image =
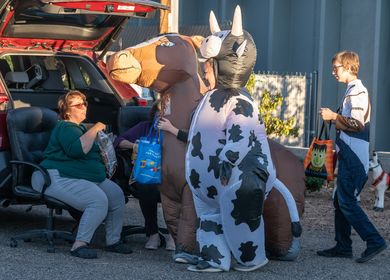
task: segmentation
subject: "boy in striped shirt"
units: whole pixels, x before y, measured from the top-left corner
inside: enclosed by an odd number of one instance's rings
[[[351,228],[353,227],[359,235],[367,244],[367,248],[355,262],[361,263],[366,262],[384,250],[387,246],[385,241],[378,232],[358,203],[356,196],[360,194],[367,180],[369,157],[369,135],[370,113],[370,103],[367,90],[357,76],[359,69],[359,58],[356,53],[349,51],[344,51],[336,54],[332,60],[332,73],[336,80],[347,85],[347,89],[343,99],[342,106],[339,113],[334,112],[328,108],[320,108],[320,115],[324,121],[330,121],[334,122],[337,131],[336,136],[336,149],[339,163],[338,168],[337,190],[334,197],[335,217],[335,237],[336,245],[332,248],[316,252],[318,255],[326,257],[337,257],[352,258],[352,251]]]

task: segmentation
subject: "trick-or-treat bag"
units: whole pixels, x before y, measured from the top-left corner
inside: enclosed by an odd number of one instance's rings
[[[136,182],[140,184],[161,184],[161,149],[162,135],[158,129],[157,130],[152,126],[147,137],[140,137],[138,144],[138,151],[132,172],[131,180]]]
[[[113,144],[113,134],[111,133],[107,134],[100,130],[97,134],[97,143],[100,149],[101,154],[106,170],[107,177],[110,178],[114,175],[117,165],[117,160],[115,150]]]
[[[311,177],[316,177],[325,179],[328,181],[334,180],[334,174],[333,141],[329,139],[329,132],[330,124],[328,129],[326,122],[323,122],[321,130],[319,136],[314,138],[311,144],[304,161],[305,175]],[[325,129],[325,139],[321,139],[323,133]]]

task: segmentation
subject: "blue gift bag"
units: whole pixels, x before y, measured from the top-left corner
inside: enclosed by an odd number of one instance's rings
[[[138,145],[138,153],[134,165],[132,173],[132,180],[133,180],[141,184],[161,184],[161,150],[162,134],[158,131],[154,131],[154,124],[152,126],[147,137],[140,137]]]

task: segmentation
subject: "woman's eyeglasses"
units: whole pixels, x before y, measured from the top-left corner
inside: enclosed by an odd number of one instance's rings
[[[83,109],[84,105],[86,108],[88,105],[87,101],[84,101],[84,102],[76,104],[70,105],[68,106],[71,107],[75,107],[79,109]]]

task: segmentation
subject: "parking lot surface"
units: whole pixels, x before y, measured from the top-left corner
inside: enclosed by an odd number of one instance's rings
[[[12,206],[8,208],[0,208],[0,279],[74,279],[148,279],[152,280],[163,279],[257,279],[351,279],[390,279],[390,250],[388,249],[376,258],[364,264],[357,264],[351,259],[331,259],[318,257],[315,252],[316,250],[333,246],[333,234],[331,230],[322,230],[311,227],[308,220],[303,219],[304,232],[302,238],[302,250],[298,259],[293,262],[270,261],[267,265],[258,271],[245,273],[232,271],[221,273],[197,273],[186,271],[186,265],[172,263],[171,259],[172,253],[161,248],[156,251],[144,250],[145,236],[141,235],[133,235],[128,239],[134,248],[134,253],[126,256],[99,250],[99,258],[94,260],[86,260],[73,257],[69,254],[70,244],[64,243],[57,243],[55,253],[47,253],[45,243],[41,241],[26,242],[19,242],[18,248],[10,248],[9,241],[11,236],[27,229],[40,227],[45,225],[46,208],[42,207],[34,207],[32,211],[25,213],[27,206]],[[131,199],[127,205],[126,224],[142,224],[142,217],[136,199]],[[57,219],[58,228],[70,229],[75,224],[69,215],[65,214]],[[354,255],[355,259],[364,249],[364,244],[354,233]],[[99,228],[95,243],[98,247],[102,245],[104,233],[104,228]]]

